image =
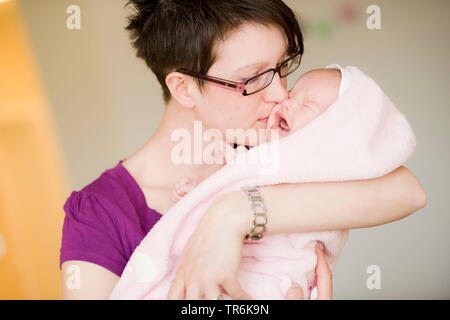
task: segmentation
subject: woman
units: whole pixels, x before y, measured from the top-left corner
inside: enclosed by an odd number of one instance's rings
[[[170,139],[175,130],[184,129],[194,138],[194,121],[201,121],[204,130],[214,128],[223,134],[227,143],[239,143],[252,146],[258,143],[249,139],[238,141],[226,135],[226,129],[256,130],[265,128],[268,114],[275,105],[287,98],[286,75],[298,68],[291,58],[303,53],[303,38],[293,11],[280,0],[155,1],[133,0],[137,13],[130,17],[128,27],[139,57],[143,58],[155,74],[162,87],[166,106],[163,118],[156,132],[140,149],[79,192],[73,192],[65,204],[66,213],[61,251],[64,298],[100,299],[107,298],[118,280],[132,252],[155,223],[171,206],[172,187],[184,176],[199,182],[221,168],[222,164],[175,164],[171,153],[177,142]],[[426,205],[426,195],[420,183],[408,169],[401,167],[385,176],[372,180],[326,183],[284,184],[259,187],[267,209],[266,234],[292,232],[309,232],[338,229],[362,228],[379,225],[403,218]],[[244,237],[250,231],[253,220],[244,191],[228,193],[218,198],[208,209],[186,246],[169,294],[169,299],[218,299],[222,289],[235,299],[251,299],[241,288],[236,277]],[[317,272],[319,296],[331,298],[331,273]],[[259,80],[244,87],[246,91],[238,92],[229,84],[238,83],[248,84],[248,79],[260,74]],[[290,298],[301,298],[297,287],[288,293]],[[78,275],[79,286],[66,285]],[[275,67],[280,67],[274,72],[264,72]],[[324,265],[318,253],[319,265]]]

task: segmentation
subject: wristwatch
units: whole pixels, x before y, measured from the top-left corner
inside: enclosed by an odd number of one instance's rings
[[[245,186],[240,189],[247,194],[249,201],[250,208],[254,216],[252,229],[251,229],[250,233],[245,236],[245,240],[260,240],[263,236],[264,231],[265,233],[265,226],[267,222],[266,209],[263,199],[260,194],[258,187],[254,186]]]

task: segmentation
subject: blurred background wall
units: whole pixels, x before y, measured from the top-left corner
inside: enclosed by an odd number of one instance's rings
[[[53,117],[32,56],[32,51],[23,26],[23,22],[15,2],[0,2],[0,299],[55,299],[60,297],[60,280],[58,266],[55,261],[59,256],[59,246],[62,222],[61,205],[69,188],[53,122]]]
[[[351,230],[347,244],[334,272],[334,296],[338,299],[450,299],[449,214],[449,138],[450,46],[449,40],[450,20],[450,1],[444,0],[284,0],[299,15],[305,38],[305,52],[300,69],[289,80],[289,87],[305,71],[332,63],[357,66],[376,81],[410,122],[417,139],[416,152],[406,165],[419,179],[427,191],[428,203],[425,208],[403,220],[373,228]],[[16,3],[26,34],[27,56],[35,63],[40,95],[26,91],[31,105],[39,98],[43,106],[41,112],[49,114],[49,122],[43,122],[50,133],[46,139],[48,145],[54,145],[54,163],[62,162],[54,170],[64,194],[53,201],[58,208],[45,214],[41,209],[18,208],[22,214],[58,226],[63,216],[62,206],[70,191],[80,189],[139,148],[153,133],[161,118],[164,106],[159,85],[151,71],[136,57],[123,28],[128,9],[124,9],[125,0],[9,0],[0,4],[0,13],[10,1]],[[67,7],[77,4],[81,10],[81,28],[73,30],[66,28]],[[366,284],[369,265],[378,265],[381,271],[381,288],[370,290]],[[378,5],[381,11],[381,29],[370,30],[365,23],[372,14],[365,12],[370,5]],[[5,237],[8,253],[9,237],[26,232],[19,223],[12,226],[1,222],[0,231]],[[37,297],[39,290],[2,290],[0,298],[16,297]],[[53,260],[44,262],[52,272],[48,281],[55,286],[59,285],[58,256],[52,256]],[[5,95],[0,95],[0,111],[12,108],[15,104],[5,103]],[[12,131],[1,125],[0,137],[5,141]],[[0,37],[1,49],[15,41]],[[0,69],[2,79],[10,77],[12,70]],[[42,298],[58,295],[51,287]],[[4,281],[1,268],[8,256],[0,260],[0,281]],[[18,148],[28,149],[27,144],[17,146],[18,140],[9,140]],[[22,200],[29,203],[31,195],[24,191]],[[43,253],[35,259],[50,260]],[[59,233],[53,239],[59,249]],[[4,27],[4,16],[0,16],[0,28]],[[4,195],[0,193],[0,204],[4,204]],[[0,217],[7,211],[0,206]]]

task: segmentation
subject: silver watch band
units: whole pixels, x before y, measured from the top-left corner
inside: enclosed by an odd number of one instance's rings
[[[260,240],[263,236],[264,231],[265,233],[265,226],[267,222],[266,208],[263,199],[260,194],[258,187],[254,186],[245,186],[241,188],[247,195],[249,200],[249,204],[251,209],[254,216],[252,229],[251,229],[250,233],[245,236],[245,240]]]

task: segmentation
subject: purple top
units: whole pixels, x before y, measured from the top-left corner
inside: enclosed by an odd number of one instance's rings
[[[62,234],[62,240],[60,252],[60,269],[63,262],[69,260],[80,260],[90,262],[102,266],[120,277],[133,252],[149,231],[163,215],[148,207],[145,197],[136,181],[122,164],[124,160],[120,160],[116,166],[103,172],[97,179],[79,191],[73,191],[64,205],[65,216]]]

